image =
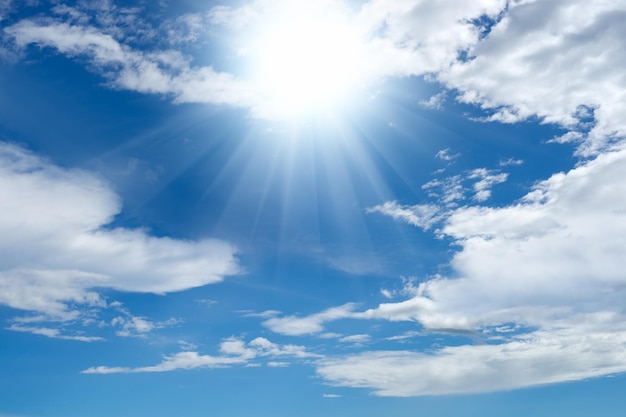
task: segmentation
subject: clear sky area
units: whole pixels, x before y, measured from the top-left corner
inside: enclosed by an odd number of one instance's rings
[[[600,1],[576,0],[238,0],[234,1],[166,0],[0,0],[0,417],[367,417],[624,416],[626,401],[626,0]]]

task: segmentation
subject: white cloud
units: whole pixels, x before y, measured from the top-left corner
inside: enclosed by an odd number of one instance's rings
[[[422,101],[421,100],[419,104],[428,109],[441,110],[443,109],[443,105],[445,101],[446,96],[445,92],[441,92],[432,96],[427,100]],[[441,150],[436,156],[446,160],[451,160],[440,157]]]
[[[398,204],[396,201],[392,201],[367,209],[367,213],[380,213],[391,217],[395,220],[399,220],[407,223],[427,230],[442,219],[441,214],[441,209],[435,205],[423,204],[410,206]]]
[[[521,165],[525,162],[524,161],[520,159],[516,159],[512,157],[505,159],[501,159],[499,162],[499,166],[503,167],[508,166],[517,166]]]
[[[350,18],[343,24],[350,25],[350,31],[362,39],[363,55],[365,60],[361,70],[364,79],[370,80],[382,77],[420,75],[440,70],[447,67],[456,59],[458,52],[473,45],[480,38],[480,31],[470,20],[485,15],[496,17],[507,3],[503,0],[485,0],[470,2],[458,0],[448,0],[446,7],[433,7],[431,2],[424,0],[372,0],[365,2],[357,9],[344,0],[321,0],[307,3],[306,7],[314,12],[322,10],[329,16],[346,15]],[[210,11],[211,23],[237,30],[247,27],[257,28],[265,23],[289,19],[294,3],[284,0],[278,1],[254,0],[235,8],[227,6],[217,6]]]
[[[362,344],[365,343],[369,342],[371,340],[371,336],[368,334],[356,334],[354,335],[347,336],[339,338],[339,342],[346,343]]]
[[[322,360],[318,363],[317,374],[333,385],[373,389],[376,395],[402,397],[411,396],[471,393],[513,389],[543,384],[577,380],[626,371],[626,331],[589,333],[566,330],[550,332],[537,332],[517,338],[504,344],[492,345],[468,345],[443,348],[432,354],[403,351],[379,351]]]
[[[439,277],[421,283],[410,298],[396,303],[385,303],[362,313],[354,312],[352,318],[383,319],[393,321],[413,321],[428,329],[444,329],[460,331],[497,330],[499,344],[445,347],[428,354],[409,352],[372,352],[321,361],[317,372],[333,384],[374,389],[378,395],[409,396],[490,391],[581,379],[626,371],[626,330],[623,325],[626,317],[622,302],[625,294],[626,240],[626,149],[600,155],[566,173],[559,173],[540,183],[517,204],[500,208],[480,207],[463,207],[449,212],[439,232],[453,239],[460,248],[450,262],[456,278]]]
[[[105,227],[120,210],[120,199],[104,182],[88,172],[61,168],[17,146],[0,142],[0,193],[4,201],[0,208],[0,303],[13,308],[47,314],[50,318],[67,320],[78,318],[78,305],[100,307],[107,306],[94,288],[107,288],[135,292],[164,293],[183,290],[221,281],[225,275],[237,273],[237,266],[234,248],[225,242],[214,240],[188,241],[150,236],[146,231]]]
[[[269,367],[275,367],[273,368],[280,367],[286,367],[290,366],[290,364],[289,362],[271,361],[267,363],[268,368]]]
[[[279,317],[273,317],[263,322],[263,325],[276,333],[287,335],[302,335],[313,334],[322,332],[324,323],[344,318],[352,317],[356,304],[349,303],[342,306],[331,308],[319,313],[304,317],[293,316]]]
[[[278,345],[264,338],[256,338],[247,344],[239,338],[232,337],[222,341],[219,348],[221,356],[201,355],[197,352],[189,351],[184,351],[164,357],[163,361],[157,365],[133,368],[127,367],[115,367],[101,366],[91,367],[81,372],[85,374],[143,373],[150,372],[165,372],[177,370],[186,370],[204,368],[217,368],[228,367],[236,365],[256,366],[249,361],[262,357],[274,358],[278,357],[307,358],[320,356],[305,351],[305,347],[294,345]],[[268,361],[267,365],[271,367],[279,367],[288,366],[289,362],[281,361]]]
[[[470,328],[489,324],[520,320],[535,325],[548,325],[558,318],[573,317],[578,313],[619,309],[615,298],[622,293],[622,272],[626,266],[621,248],[626,247],[624,217],[626,210],[626,188],[622,180],[626,175],[626,150],[603,155],[566,173],[557,174],[540,184],[520,203],[502,208],[466,207],[451,211],[440,232],[455,239],[462,249],[454,255],[451,264],[460,279],[433,279],[420,285],[419,296],[400,303],[382,305],[377,311],[383,316],[417,320],[428,327],[448,327]]]
[[[198,346],[196,344],[182,340],[179,340],[178,342],[179,346],[182,351],[192,351],[197,350]]]
[[[120,327],[120,330],[116,331],[116,335],[124,337],[143,337],[154,330],[178,323],[174,318],[164,322],[154,322],[143,317],[133,316],[130,314],[124,317],[120,316],[116,317],[110,322],[113,327]]]
[[[484,168],[480,168],[472,171],[468,177],[470,179],[478,179],[478,181],[474,183],[473,188],[475,192],[473,199],[480,202],[485,201],[490,198],[493,185],[505,182],[508,178],[508,173],[497,173],[491,170],[488,170]]]
[[[112,36],[95,27],[48,20],[23,20],[4,29],[7,34],[13,38],[17,46],[22,47],[33,44],[38,46],[55,48],[60,53],[73,57],[87,57],[90,61],[90,66],[107,78],[113,87],[143,93],[172,95],[177,103],[201,103],[224,104],[247,107],[254,105],[254,93],[252,87],[228,73],[215,71],[210,67],[191,67],[188,58],[173,50],[150,52],[142,52],[120,42]]]
[[[440,71],[456,60],[459,52],[475,44],[480,36],[480,31],[470,20],[486,15],[495,18],[505,6],[506,1],[492,0],[471,1],[450,0],[442,7],[436,7],[432,2],[425,0],[371,0],[363,4],[356,17],[357,25],[371,35],[368,44],[368,67],[373,76],[408,76]]]
[[[407,331],[400,335],[392,336],[386,338],[385,340],[394,341],[400,341],[400,342],[405,340],[415,338],[415,337],[423,335],[423,333],[422,332],[414,331]]]
[[[365,86],[382,78],[431,75],[449,88],[457,90],[462,101],[479,105],[493,113],[485,119],[510,123],[536,116],[548,123],[557,123],[576,131],[576,141],[585,140],[579,152],[590,155],[626,135],[626,123],[620,115],[626,113],[626,90],[620,69],[624,66],[624,29],[621,23],[626,7],[622,2],[554,1],[541,0],[523,1],[487,0],[476,1],[446,0],[445,5],[425,0],[370,0],[355,8],[342,0],[325,0],[307,4],[310,8],[327,10],[330,15],[342,15],[351,32],[360,40],[360,75]],[[146,45],[155,48],[157,34],[166,33],[171,44],[196,41],[203,26],[226,31],[223,35],[236,50],[233,55],[252,50],[262,28],[288,19],[293,6],[289,1],[252,0],[237,7],[218,5],[205,14],[185,15],[154,29],[140,19],[138,8],[89,7],[84,3],[77,7],[57,6],[55,18],[25,19],[4,29],[19,46],[34,44],[56,48],[61,54],[88,58],[90,66],[106,76],[114,87],[146,93],[171,95],[178,102],[225,104],[247,108],[256,116],[271,115],[273,110],[253,80],[245,80],[234,70],[229,73],[191,64],[192,59],[172,50],[149,50]],[[442,96],[435,94],[429,105],[436,106]],[[142,45],[141,50],[130,45]],[[465,52],[469,58],[460,58]]]
[[[456,63],[438,76],[440,80],[459,90],[461,101],[478,104],[495,112],[490,119],[510,123],[536,116],[549,123],[557,123],[575,130],[588,131],[590,118],[593,123],[580,152],[584,154],[592,154],[607,147],[613,139],[626,137],[626,83],[622,69],[626,64],[624,52],[626,45],[626,30],[623,22],[626,15],[626,4],[622,2],[594,2],[576,0],[572,1],[528,1],[510,2],[507,12],[486,38],[470,50],[471,60]]]
[[[383,289],[380,290],[381,296],[382,294],[385,298],[390,299],[394,297],[394,293],[392,291],[383,288]]]
[[[42,327],[32,327],[22,326],[14,324],[9,327],[9,330],[30,333],[44,336],[57,339],[78,341],[87,342],[103,341],[104,339],[100,337],[93,336],[73,335],[62,334],[60,330],[58,329]]]
[[[459,200],[465,199],[465,189],[462,184],[464,179],[461,175],[454,175],[441,180],[436,179],[428,182],[422,186],[422,189],[428,190],[428,195],[437,199],[443,204],[448,207],[455,206]],[[433,191],[438,189],[440,192]]]
[[[436,158],[440,159],[444,161],[451,161],[456,159],[460,157],[460,153],[452,154],[450,154],[450,150],[451,149],[448,148],[440,150],[436,153]]]
[[[12,0],[0,0],[0,22],[4,19],[6,14],[10,11],[12,2]]]
[[[181,369],[185,370],[201,368],[220,368],[245,363],[248,359],[242,356],[219,356],[201,355],[196,352],[186,351],[169,356],[165,356],[163,361],[156,365],[136,368],[99,366],[86,369],[81,373],[88,374],[103,374],[126,373],[141,373],[164,372],[172,371]]]
[[[307,352],[303,346],[290,344],[284,345],[279,345],[270,341],[266,338],[258,337],[249,342],[249,346],[256,351],[256,355],[261,356],[268,356],[272,357],[289,356],[299,358],[315,357],[317,355]]]

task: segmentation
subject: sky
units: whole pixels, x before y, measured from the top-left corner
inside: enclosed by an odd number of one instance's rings
[[[0,0],[0,417],[209,416],[225,417],[358,416],[623,416],[626,381],[626,35],[626,0],[539,0],[246,0],[228,1]]]

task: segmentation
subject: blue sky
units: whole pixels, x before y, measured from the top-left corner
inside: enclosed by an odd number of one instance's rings
[[[626,154],[625,2],[531,0],[429,1],[416,0],[216,1],[0,1],[0,417],[115,416],[362,416],[623,415],[625,378]]]

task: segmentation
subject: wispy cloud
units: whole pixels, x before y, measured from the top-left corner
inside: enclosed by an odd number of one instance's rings
[[[171,95],[177,103],[201,103],[224,104],[241,107],[250,107],[254,105],[254,88],[228,73],[214,71],[211,67],[191,67],[189,58],[174,50],[147,52],[136,50],[127,45],[121,43],[111,35],[103,32],[96,27],[58,21],[42,20],[23,20],[5,29],[6,33],[13,38],[17,46],[22,47],[33,44],[42,47],[51,47],[70,57],[85,57],[89,59],[92,67],[107,79],[114,88],[125,89],[142,93]]]
[[[295,336],[298,335],[304,335],[320,333],[324,330],[324,325],[326,322],[351,317],[356,306],[354,303],[349,303],[342,306],[328,309],[322,312],[303,317],[293,316],[277,317],[271,318],[263,322],[263,325],[276,333]]]
[[[136,316],[132,315],[127,309],[117,306],[116,311],[122,314],[113,318],[110,323],[110,327],[117,328],[116,335],[123,337],[144,337],[155,329],[159,329],[177,324],[178,320],[171,318],[165,321],[157,322],[148,319],[144,317]]]
[[[30,333],[56,339],[69,340],[85,342],[92,342],[103,341],[104,338],[95,336],[73,335],[63,334],[59,329],[42,327],[37,327],[23,326],[15,324],[9,327],[8,329],[14,331]]]
[[[535,385],[577,380],[626,371],[626,363],[622,354],[626,341],[626,332],[590,333],[563,330],[551,332],[536,332],[499,345],[468,345],[444,348],[433,354],[408,351],[378,351],[322,360],[318,364],[317,373],[332,385],[373,389],[376,395],[400,397],[486,392],[526,387]]]
[[[518,166],[523,164],[525,162],[521,159],[516,159],[512,157],[505,159],[501,159],[499,162],[499,166],[503,167],[510,166]]]
[[[451,154],[449,148],[448,148],[440,150],[437,153],[435,157],[444,161],[452,161],[460,157],[460,153]]]
[[[430,228],[442,219],[441,210],[438,206],[434,205],[423,204],[410,206],[402,205],[395,201],[391,201],[367,209],[367,213],[378,213],[389,216],[396,220],[402,221],[407,223],[427,230]]]
[[[164,357],[163,361],[156,365],[132,368],[128,367],[115,367],[101,366],[91,367],[81,372],[85,374],[145,373],[158,372],[167,372],[177,370],[186,370],[202,368],[220,368],[238,365],[247,365],[253,360],[259,358],[275,358],[279,357],[288,358],[319,358],[319,356],[308,352],[303,346],[291,345],[278,345],[264,338],[257,338],[248,343],[238,338],[233,337],[222,341],[219,348],[221,356],[202,355],[193,351],[184,351]],[[267,366],[276,367],[288,366],[289,362],[281,361],[268,361]]]
[[[429,109],[438,110],[442,110],[445,101],[446,95],[445,91],[431,96],[428,100],[420,101],[420,105],[425,108]],[[447,155],[448,149],[437,153],[437,157],[444,160],[450,160],[444,158],[450,156]],[[444,153],[440,155],[443,151]]]
[[[371,339],[371,335],[367,334],[356,334],[354,335],[346,336],[339,338],[339,342],[345,343],[362,344],[369,342]]]
[[[473,188],[475,192],[473,199],[480,202],[485,201],[491,197],[491,188],[495,185],[505,182],[508,178],[508,174],[495,172],[492,170],[488,170],[484,168],[480,168],[472,171],[468,177],[470,179],[479,180],[474,183]]]

